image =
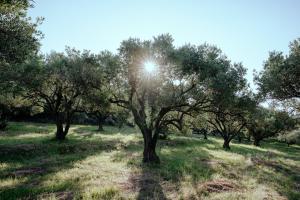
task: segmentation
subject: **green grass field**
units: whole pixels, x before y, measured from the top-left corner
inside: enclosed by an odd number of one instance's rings
[[[196,136],[171,136],[169,140],[160,141],[157,151],[161,159],[161,165],[145,165],[141,163],[142,157],[142,138],[137,129],[129,128],[120,129],[113,127],[105,127],[105,132],[96,132],[97,126],[73,125],[65,142],[53,141],[55,126],[47,124],[17,123],[11,122],[7,131],[0,133],[0,199],[131,199],[244,199],[263,200],[272,199],[300,199],[300,146],[295,145],[289,147],[285,144],[270,140],[262,143],[262,147],[254,147],[254,145],[233,143],[230,151],[222,150],[222,139],[210,137],[208,141]]]

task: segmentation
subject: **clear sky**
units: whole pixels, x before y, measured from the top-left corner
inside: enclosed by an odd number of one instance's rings
[[[44,16],[45,20],[40,27],[45,36],[42,42],[42,53],[48,53],[52,50],[63,51],[67,45],[81,50],[88,49],[95,53],[105,49],[116,52],[121,41],[130,37],[136,37],[144,39],[150,39],[154,36],[164,33],[170,33],[175,40],[175,45],[179,46],[186,43],[201,44],[205,42],[218,46],[233,62],[242,62],[248,70],[247,79],[252,83],[252,73],[254,69],[261,70],[263,61],[267,59],[269,51],[276,50],[288,53],[288,43],[300,36],[300,0],[208,0],[204,1],[198,0],[101,0],[35,0],[35,7],[28,12],[31,17]]]

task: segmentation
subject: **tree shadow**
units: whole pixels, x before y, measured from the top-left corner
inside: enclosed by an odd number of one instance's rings
[[[220,164],[215,161],[210,159],[210,154],[203,148],[198,146],[204,142],[195,141],[190,138],[183,138],[159,141],[158,145],[157,152],[161,160],[161,164],[141,164],[142,160],[142,150],[143,144],[142,140],[129,142],[124,150],[117,153],[112,157],[113,161],[122,162],[127,162],[127,164],[133,171],[129,178],[128,182],[132,190],[137,193],[137,199],[170,199],[167,194],[176,194],[182,180],[188,177],[195,190],[200,183],[210,179],[215,172],[213,166]],[[213,140],[210,144],[214,144]]]
[[[251,144],[250,145],[244,144],[233,144],[231,149],[230,152],[239,154],[248,157],[250,156],[261,155],[265,156],[266,158],[275,157],[280,157],[290,159],[297,161],[300,161],[300,147],[295,145],[296,146],[289,146],[289,148],[286,144],[273,140],[269,140],[271,141],[263,141],[259,147],[255,146]]]
[[[138,188],[138,191],[137,200],[158,199],[161,200],[166,200],[167,198],[162,187],[160,178],[154,173],[152,172],[151,167],[143,165],[141,165],[141,173],[137,176],[131,178],[132,183],[134,186],[134,188]]]
[[[115,135],[119,134],[124,135],[130,135],[138,133],[136,132],[138,131],[134,128],[129,127],[125,126],[121,128],[119,128],[115,126],[103,126],[104,131],[99,131],[97,126],[90,126],[92,125],[86,126],[86,125],[84,126],[78,126],[72,129],[73,133],[75,133],[85,138],[90,138],[94,136],[95,135]]]
[[[0,182],[4,182],[8,180],[13,180],[18,181],[12,185],[2,186],[0,189],[0,199],[17,199],[24,198],[36,199],[40,194],[62,192],[67,190],[80,191],[80,184],[74,180],[58,182],[57,184],[49,186],[43,186],[44,182],[57,173],[74,168],[74,162],[82,161],[88,157],[105,152],[109,152],[117,149],[120,145],[120,141],[116,140],[94,141],[84,141],[72,138],[62,142],[52,141],[47,138],[42,139],[37,138],[35,143],[33,138],[27,144],[25,139],[21,145],[11,144],[7,144],[3,149],[10,149],[8,153],[3,154],[3,151],[0,152],[0,162],[10,166],[0,170]]]

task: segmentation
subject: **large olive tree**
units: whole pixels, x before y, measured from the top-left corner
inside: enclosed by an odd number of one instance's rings
[[[159,158],[156,153],[156,149],[159,133],[167,126],[172,125],[179,128],[184,115],[189,113],[193,108],[206,104],[206,98],[200,98],[201,94],[196,86],[192,75],[187,75],[183,76],[178,70],[179,68],[172,55],[174,53],[173,38],[169,35],[161,35],[152,39],[144,41],[131,38],[122,42],[119,51],[122,66],[120,72],[116,77],[114,84],[114,94],[111,101],[131,111],[135,122],[141,131],[144,141],[143,162],[159,162]],[[196,101],[190,97],[192,93],[199,96]]]

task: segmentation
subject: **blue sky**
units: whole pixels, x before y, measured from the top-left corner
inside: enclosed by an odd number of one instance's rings
[[[48,53],[52,50],[63,51],[67,45],[81,50],[86,49],[96,53],[106,49],[116,53],[121,41],[130,37],[138,37],[144,39],[150,39],[154,36],[164,33],[170,33],[175,40],[175,45],[179,46],[186,43],[201,44],[205,42],[218,46],[233,62],[241,62],[248,70],[247,79],[252,83],[252,73],[254,69],[261,70],[263,61],[267,59],[269,51],[276,50],[288,53],[288,43],[300,36],[300,0],[208,0],[204,1],[198,0],[120,0],[50,0],[35,0],[35,7],[28,12],[31,17],[44,16],[45,20],[39,28],[45,34],[41,49],[42,53]]]

